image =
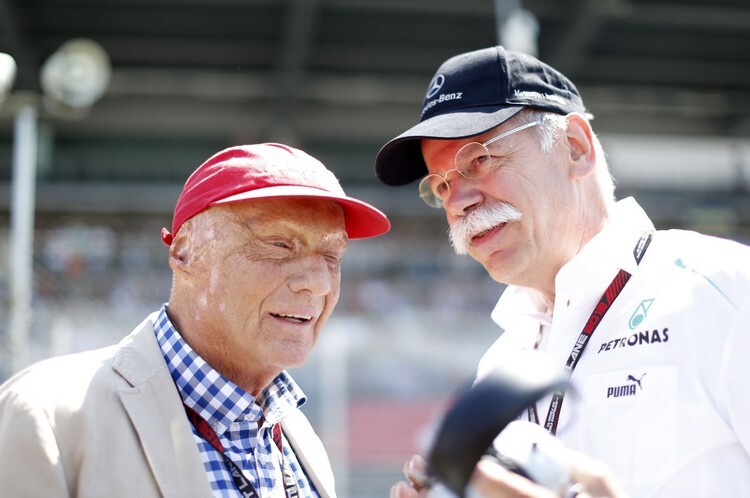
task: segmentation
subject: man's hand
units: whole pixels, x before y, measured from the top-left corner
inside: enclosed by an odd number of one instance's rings
[[[561,498],[551,490],[508,470],[491,459],[481,459],[478,464],[468,486],[466,494],[468,498]],[[568,495],[580,498],[626,498],[627,496],[611,472],[604,464],[578,452],[567,450],[569,452],[571,473],[574,483],[574,494]],[[403,470],[408,482],[402,481],[395,484],[390,490],[390,498],[417,498],[429,496],[427,486],[427,463],[422,457],[415,455],[408,459],[404,466]]]
[[[390,498],[417,498],[421,496],[426,496],[427,491],[426,487],[427,473],[427,463],[420,455],[412,455],[405,463],[402,470],[408,481],[401,481],[395,484],[391,489],[390,494]]]
[[[478,464],[467,489],[467,496],[471,497],[494,498],[511,498],[515,497],[532,498],[559,498],[551,491],[519,475],[509,471],[493,461],[483,459]],[[425,486],[427,481],[427,463],[422,457],[415,455],[408,459],[404,466],[403,470],[408,480],[396,483],[391,489],[390,498],[416,498],[428,496],[428,490]]]
[[[609,468],[602,463],[584,454],[568,449],[570,470],[572,480],[580,485],[582,492],[576,496],[580,498],[588,497],[597,498],[627,498],[627,495]]]

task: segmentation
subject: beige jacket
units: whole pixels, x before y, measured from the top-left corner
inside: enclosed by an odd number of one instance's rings
[[[154,336],[152,314],[118,345],[99,350],[49,359],[30,367],[0,386],[0,497],[20,497],[210,497],[212,493],[180,398]],[[282,422],[284,433],[309,477],[323,497],[335,497],[333,474],[324,448],[303,414],[298,409]]]

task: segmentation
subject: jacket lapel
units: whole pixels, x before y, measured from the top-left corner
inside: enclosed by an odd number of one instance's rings
[[[125,342],[117,354],[113,368],[133,386],[119,391],[121,401],[137,432],[148,461],[161,492],[166,497],[199,496],[211,496],[211,489],[188,421],[176,388],[164,360],[153,332],[153,322],[150,316]]]
[[[281,424],[284,435],[292,448],[300,464],[322,498],[336,498],[334,477],[327,454],[320,440],[307,420],[299,410],[295,410],[284,418]]]

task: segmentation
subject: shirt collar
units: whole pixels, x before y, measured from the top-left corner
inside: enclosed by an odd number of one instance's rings
[[[587,243],[572,260],[562,267],[555,281],[570,279],[571,274],[587,276],[586,273],[597,274],[608,271],[612,272],[612,276],[621,269],[633,274],[638,266],[634,256],[634,248],[643,235],[654,231],[654,227],[651,221],[643,210],[631,196],[616,203],[604,228]]]
[[[555,279],[555,287],[556,295],[555,308],[561,305],[588,306],[600,297],[602,292],[619,270],[623,269],[633,274],[638,266],[633,254],[636,245],[644,234],[654,231],[653,224],[644,211],[631,196],[616,203],[605,227],[584,246],[574,258],[562,267]],[[516,286],[509,286],[500,298],[491,315],[494,322],[504,329],[512,328],[521,320],[532,319],[545,325],[551,324],[552,310],[547,310],[538,291],[528,288]]]
[[[292,411],[305,403],[306,397],[300,388],[286,371],[281,372],[257,398],[248,393],[218,372],[194,351],[181,336],[168,317],[166,303],[160,310],[154,325],[154,332],[172,377],[177,387],[183,403],[192,408],[211,425],[217,434],[223,433],[232,423],[247,421],[256,423],[263,418],[263,424],[273,425],[281,420]]]

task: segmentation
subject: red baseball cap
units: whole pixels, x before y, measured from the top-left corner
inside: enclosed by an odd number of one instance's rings
[[[169,246],[174,236],[185,221],[211,206],[268,198],[310,198],[335,200],[344,208],[346,230],[350,239],[373,237],[387,232],[390,228],[390,222],[384,213],[364,202],[346,195],[334,174],[319,161],[302,151],[282,144],[267,143],[231,147],[215,154],[195,170],[187,180],[175,206],[171,234],[166,228],[162,229],[162,241]]]

